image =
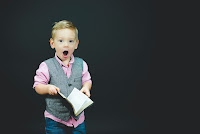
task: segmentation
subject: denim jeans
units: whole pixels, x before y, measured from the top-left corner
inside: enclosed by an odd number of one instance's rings
[[[66,125],[60,123],[53,120],[49,118],[46,118],[46,126],[45,128],[46,134],[86,134],[85,128],[85,124],[84,122],[76,127],[76,128],[66,126]]]

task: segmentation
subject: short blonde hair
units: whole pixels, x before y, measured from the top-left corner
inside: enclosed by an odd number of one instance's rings
[[[75,31],[75,36],[77,41],[78,39],[78,30],[72,22],[65,20],[61,20],[63,21],[55,22],[53,27],[52,28],[51,35],[54,40],[56,30],[58,30],[67,28]]]

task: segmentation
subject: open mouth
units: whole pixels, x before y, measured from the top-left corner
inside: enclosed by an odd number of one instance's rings
[[[65,51],[63,52],[64,56],[67,56],[68,52],[69,51]]]

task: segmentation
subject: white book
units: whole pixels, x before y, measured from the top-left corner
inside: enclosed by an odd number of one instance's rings
[[[87,96],[79,90],[76,88],[74,88],[68,97],[64,96],[60,91],[59,94],[70,103],[73,109],[74,113],[75,116],[79,115],[81,112],[89,106],[93,104],[94,102]]]

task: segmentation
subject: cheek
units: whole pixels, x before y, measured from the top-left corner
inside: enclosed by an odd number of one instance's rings
[[[57,46],[57,49],[61,51],[63,48],[61,46]]]
[[[63,50],[61,48],[57,47],[55,48],[57,52],[61,52]]]
[[[73,49],[71,49],[67,50],[71,53],[73,53]]]
[[[70,47],[69,50],[70,51],[74,51],[75,48],[74,47]]]

